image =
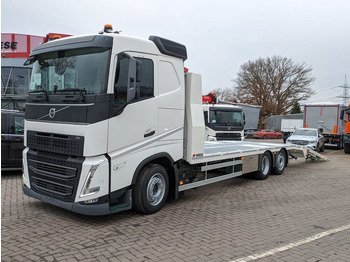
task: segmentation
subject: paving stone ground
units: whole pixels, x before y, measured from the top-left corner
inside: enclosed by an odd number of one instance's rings
[[[342,227],[350,224],[350,155],[345,155],[343,150],[334,150],[326,149],[325,154],[330,160],[329,162],[306,162],[302,159],[292,160],[282,176],[271,175],[265,182],[240,177],[187,191],[179,200],[168,203],[157,214],[143,215],[130,211],[99,217],[90,217],[76,214],[25,196],[21,188],[21,173],[2,173],[1,182],[1,261],[127,261],[234,261],[244,257],[248,262],[251,255],[262,254],[280,247],[284,247],[323,232]],[[252,261],[274,261],[350,261],[350,228]]]

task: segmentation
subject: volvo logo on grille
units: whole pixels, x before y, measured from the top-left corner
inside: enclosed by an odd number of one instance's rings
[[[51,119],[55,117],[56,109],[54,108],[50,108],[49,112],[49,116]]]

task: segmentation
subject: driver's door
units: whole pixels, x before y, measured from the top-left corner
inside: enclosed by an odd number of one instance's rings
[[[111,158],[111,169],[112,174],[111,181],[111,191],[121,187],[130,185],[130,180],[132,176],[134,167],[139,158],[147,158],[147,156],[155,154],[157,146],[158,124],[158,103],[156,75],[157,69],[156,56],[142,54],[140,55],[130,53],[137,61],[141,66],[141,73],[139,81],[136,84],[134,98],[128,101],[127,79],[129,63],[128,58],[121,60],[116,58],[117,62],[115,62],[114,98],[115,116],[109,119],[108,146],[108,152]]]

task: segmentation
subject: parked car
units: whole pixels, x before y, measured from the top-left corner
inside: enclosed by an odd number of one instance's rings
[[[257,131],[253,133],[253,138],[258,138],[269,139],[273,139],[278,138],[276,139],[281,139],[283,135],[282,133],[267,129],[262,129],[264,130]]]
[[[1,165],[2,171],[6,171],[13,170],[22,169],[22,152],[24,148],[24,111],[2,109],[1,112]]]
[[[245,130],[244,134],[245,138],[253,138],[253,133],[254,135],[255,130],[251,129],[246,129],[248,130]]]
[[[289,144],[304,145],[312,149],[321,152],[325,151],[324,150],[324,137],[319,133],[317,129],[311,128],[299,128],[286,140],[286,144]]]

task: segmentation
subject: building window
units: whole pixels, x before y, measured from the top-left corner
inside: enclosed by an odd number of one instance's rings
[[[1,70],[1,93],[2,95],[9,94],[22,95],[26,95],[28,91],[31,73],[32,69],[31,68],[11,67],[2,67]]]

